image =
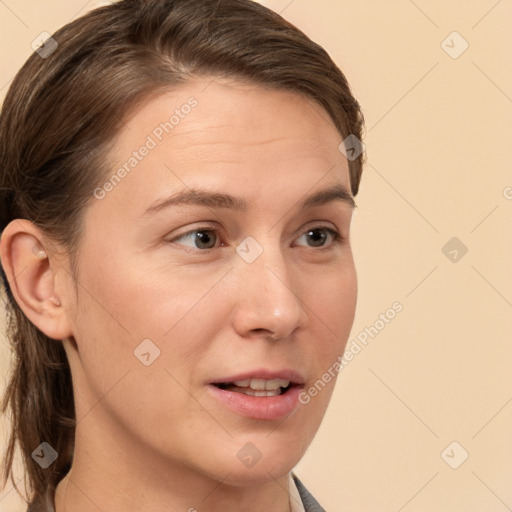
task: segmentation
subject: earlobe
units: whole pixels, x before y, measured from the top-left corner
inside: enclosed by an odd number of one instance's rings
[[[67,311],[64,307],[55,287],[55,278],[56,264],[52,265],[48,251],[45,247],[46,240],[40,229],[31,222],[24,219],[15,219],[4,229],[0,243],[0,258],[12,292],[17,303],[29,320],[41,331],[52,339],[63,339],[72,335]]]

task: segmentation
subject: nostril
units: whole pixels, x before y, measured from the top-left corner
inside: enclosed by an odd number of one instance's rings
[[[267,338],[271,341],[276,341],[277,337],[276,339],[275,333],[264,328],[256,328],[258,329],[254,329],[251,331],[255,334],[254,335],[262,337]]]

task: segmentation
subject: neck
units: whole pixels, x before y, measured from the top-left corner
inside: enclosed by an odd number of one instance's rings
[[[100,429],[96,429],[88,422],[88,429],[80,428],[80,422],[77,427],[73,465],[70,471],[57,487],[55,497],[55,512],[93,512],[112,510],[158,512],[167,512],[171,510],[221,512],[236,510],[240,512],[290,512],[289,485],[289,474],[273,479],[268,472],[263,480],[239,480],[235,470],[231,473],[218,476],[202,473],[177,461],[169,460],[146,446],[140,446],[126,434],[114,430],[111,425],[105,425]]]

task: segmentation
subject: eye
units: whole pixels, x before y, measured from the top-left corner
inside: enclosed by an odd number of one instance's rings
[[[215,247],[215,243],[218,238],[216,230],[209,228],[200,228],[184,234],[172,240],[172,242],[176,242],[182,240],[190,240],[192,245],[182,244],[180,245],[185,245],[194,249],[200,249],[204,250],[211,249]]]
[[[333,244],[341,243],[342,239],[341,235],[335,230],[325,226],[309,228],[298,240],[305,237],[312,241],[313,245],[310,245],[310,247],[324,247],[326,241],[330,236]]]

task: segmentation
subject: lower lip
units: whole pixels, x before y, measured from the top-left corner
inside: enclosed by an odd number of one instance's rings
[[[260,397],[248,395],[238,392],[225,390],[221,389],[211,383],[208,388],[215,398],[239,415],[254,419],[267,420],[282,420],[291,414],[298,405],[298,397],[303,387],[298,385],[291,386],[286,393],[279,395],[267,397]]]

